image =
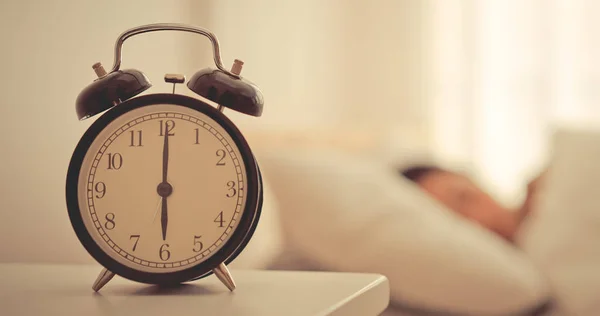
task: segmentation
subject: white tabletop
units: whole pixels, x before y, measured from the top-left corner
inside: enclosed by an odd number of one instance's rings
[[[72,265],[0,264],[0,315],[146,315],[176,316],[191,315],[349,315],[378,315],[387,307],[389,300],[389,282],[382,275],[317,272],[263,271],[231,270],[238,288],[231,293],[214,275],[173,289],[166,289],[130,281],[117,276],[96,294],[90,287],[101,269],[98,265]]]

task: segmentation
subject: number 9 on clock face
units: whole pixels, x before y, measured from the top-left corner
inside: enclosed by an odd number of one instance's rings
[[[262,193],[258,168],[248,145],[236,127],[220,112],[198,100],[176,95],[155,95],[131,100],[114,108],[95,122],[77,146],[69,170],[67,181],[67,199],[71,221],[78,236],[90,254],[110,270],[133,280],[150,283],[183,282],[206,274],[219,263],[231,260],[241,251],[254,229],[259,216]]]

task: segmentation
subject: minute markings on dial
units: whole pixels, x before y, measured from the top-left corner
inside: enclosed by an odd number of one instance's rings
[[[132,245],[126,244],[117,246],[104,231],[101,222],[99,227],[95,224],[103,239],[118,253],[123,257],[140,264],[152,267],[163,267],[168,268],[190,264],[208,255],[223,243],[234,228],[239,220],[241,215],[244,183],[244,178],[240,165],[241,161],[227,140],[215,129],[203,121],[193,117],[179,114],[179,116],[171,112],[166,115],[149,114],[139,117],[124,125],[110,136],[99,151],[96,158],[92,163],[93,166],[90,171],[89,176],[91,186],[88,186],[89,210],[94,222],[97,224],[99,219],[94,206],[94,200],[98,198],[92,195],[117,194],[113,191],[105,189],[110,187],[111,183],[107,183],[105,179],[98,179],[97,182],[93,182],[97,169],[99,160],[108,153],[108,149],[120,134],[124,133],[131,127],[140,123],[151,120],[168,119],[182,119],[193,123],[212,134],[216,139],[220,141],[224,150],[228,153],[227,162],[233,162],[234,171],[237,175],[237,179],[233,178],[240,190],[233,214],[227,211],[228,215],[220,237],[216,237],[213,241],[208,242],[208,240],[203,241],[204,246],[200,248],[200,243],[192,243],[194,238],[190,239],[190,244],[194,250],[203,250],[195,256],[182,260],[171,262],[160,262],[160,260],[167,258],[166,251],[161,259],[157,258],[158,262],[141,259],[127,253],[124,249],[131,250]],[[215,158],[219,158],[213,164],[222,165],[218,162],[224,157],[220,151]],[[193,144],[195,140],[194,130],[193,127],[190,142]],[[127,132],[127,146],[131,143],[130,139],[131,135]],[[94,185],[100,182],[104,183],[98,185],[98,189],[94,190]],[[129,240],[130,234],[138,233],[129,231],[127,237]],[[123,157],[127,158],[127,152],[122,152]],[[167,136],[172,136],[172,128]],[[101,213],[103,218],[106,213],[103,212]],[[168,249],[165,245],[163,250]],[[136,141],[138,140],[136,131]]]

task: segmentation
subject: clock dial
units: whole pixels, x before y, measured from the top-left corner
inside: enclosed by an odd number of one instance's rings
[[[87,231],[98,246],[113,259],[124,265],[140,271],[161,273],[182,270],[198,264],[208,259],[226,243],[238,226],[246,203],[247,175],[241,152],[229,133],[211,117],[187,107],[169,104],[159,104],[137,108],[127,112],[111,122],[95,137],[84,158],[79,175],[78,201],[82,219]]]

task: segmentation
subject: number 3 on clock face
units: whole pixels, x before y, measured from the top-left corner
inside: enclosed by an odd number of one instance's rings
[[[101,119],[88,132],[87,142],[82,141],[75,152],[81,156],[79,169],[75,158],[70,169],[78,169],[76,194],[78,214],[74,214],[69,206],[72,221],[80,239],[92,255],[116,272],[142,282],[161,283],[149,275],[169,274],[172,282],[174,273],[180,272],[180,281],[195,277],[230,257],[254,229],[257,206],[257,167],[249,148],[237,130],[227,120],[223,121],[214,111],[199,111],[193,107],[175,104],[158,103],[145,105],[119,105],[121,113]],[[207,261],[215,261],[204,267]]]

